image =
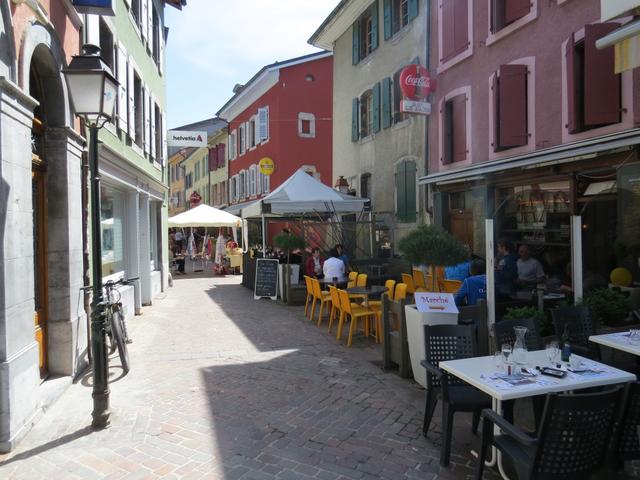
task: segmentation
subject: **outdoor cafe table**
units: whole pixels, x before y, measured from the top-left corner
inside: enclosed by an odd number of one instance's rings
[[[366,307],[368,304],[369,296],[378,296],[382,294],[388,290],[386,286],[378,286],[375,285],[371,286],[364,286],[347,288],[346,292],[351,295],[364,295],[365,299],[364,303]]]
[[[629,342],[629,331],[621,332],[590,336],[589,341],[626,352],[640,357],[640,345],[634,345]]]
[[[502,402],[505,401],[557,392],[575,391],[580,389],[625,383],[635,381],[635,375],[583,357],[581,368],[592,369],[586,373],[575,373],[569,370],[564,378],[558,378],[542,375],[538,375],[529,378],[530,382],[519,385],[513,385],[505,380],[496,377],[496,373],[501,373],[496,366],[494,356],[487,356],[439,362],[439,367],[449,373],[461,379],[492,397],[493,410],[502,415]],[[550,366],[545,350],[528,351],[528,368],[534,370],[536,366]],[[497,465],[501,475],[507,480],[502,464],[501,453],[493,446],[491,461],[486,464],[492,466]],[[563,364],[562,369],[567,371],[567,365]]]

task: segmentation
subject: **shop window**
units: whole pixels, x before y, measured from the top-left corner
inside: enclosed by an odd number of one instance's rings
[[[310,113],[300,112],[298,115],[298,136],[302,138],[315,138],[315,115]]]
[[[620,74],[614,74],[614,47],[598,50],[595,45],[596,40],[604,36],[620,26],[616,23],[603,23],[585,26],[583,39],[576,41],[573,33],[568,40],[565,52],[567,79],[567,104],[568,122],[566,127],[570,133],[576,133],[594,128],[621,122],[621,95]]]
[[[490,0],[491,16],[491,32],[496,33],[511,24],[528,14],[531,10],[531,0]]]
[[[473,207],[473,198],[472,193],[469,189],[469,191],[457,192],[452,192],[448,195],[449,199],[449,211],[460,211],[474,208]]]
[[[527,83],[528,69],[526,65],[516,65],[510,64],[501,66],[492,78],[492,87],[494,106],[493,112],[494,136],[492,143],[494,151],[498,151],[528,144],[527,103]]]
[[[125,224],[124,220],[125,210],[125,197],[124,193],[111,187],[103,183],[101,190],[101,227],[102,249],[102,276],[104,277],[124,272],[125,268],[124,253]]]
[[[416,166],[416,162],[412,160],[400,161],[396,166],[395,174],[396,186],[396,216],[399,222],[406,223],[415,223],[417,219],[416,184],[416,179],[417,173]]]
[[[383,9],[384,7],[384,36],[385,40],[389,39],[416,17],[418,16],[419,0],[384,0]]]
[[[466,160],[467,158],[467,115],[466,111],[467,107],[467,98],[466,94],[461,94],[445,100],[441,111],[442,119],[442,156],[441,160],[444,165]]]
[[[443,64],[453,59],[457,56],[465,52],[471,45],[469,37],[469,10],[470,0],[440,0],[440,24],[438,29],[439,33],[440,47],[440,63]]]
[[[352,64],[356,65],[378,47],[378,2],[375,0],[352,26]]]

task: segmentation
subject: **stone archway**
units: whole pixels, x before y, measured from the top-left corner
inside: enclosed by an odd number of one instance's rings
[[[16,83],[16,52],[14,40],[14,35],[11,17],[11,11],[9,5],[9,0],[0,0],[0,77],[4,77],[12,82]]]

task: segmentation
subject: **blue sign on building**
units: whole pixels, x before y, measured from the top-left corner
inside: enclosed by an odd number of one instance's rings
[[[73,0],[72,2],[76,9],[80,13],[91,14],[95,14],[109,16],[115,16],[115,12],[113,4],[113,0]]]

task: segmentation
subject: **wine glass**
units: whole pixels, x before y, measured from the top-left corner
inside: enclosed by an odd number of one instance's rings
[[[559,351],[559,349],[557,341],[550,341],[546,346],[545,351],[550,364],[553,366],[553,365],[557,358],[557,355]]]
[[[509,365],[510,361],[510,357],[512,352],[512,345],[508,343],[504,343],[501,347],[501,351],[504,358],[504,363]]]
[[[501,351],[496,351],[494,354],[494,363],[497,370],[501,370],[503,366],[503,356]]]

